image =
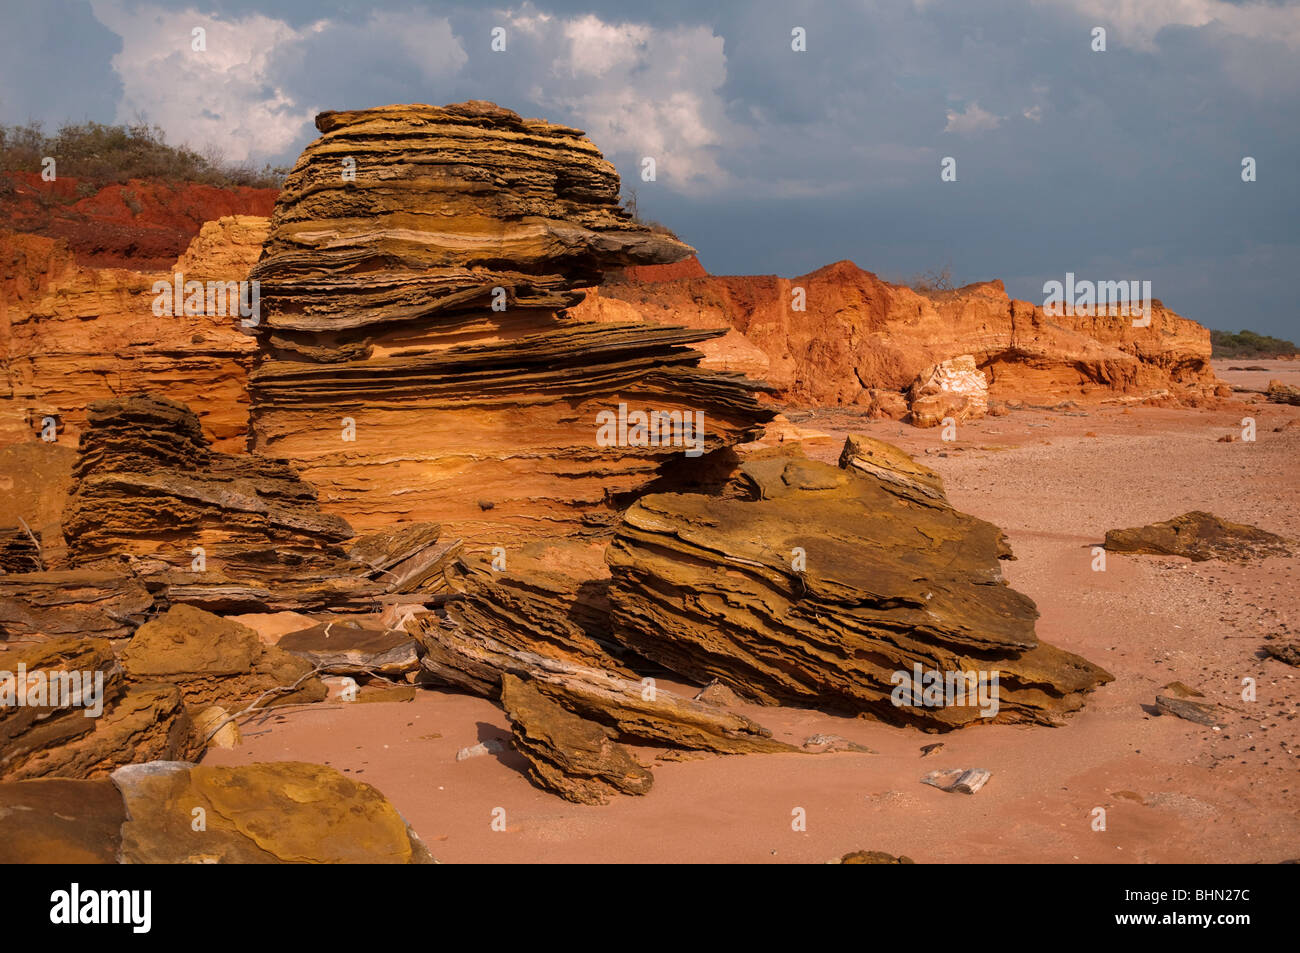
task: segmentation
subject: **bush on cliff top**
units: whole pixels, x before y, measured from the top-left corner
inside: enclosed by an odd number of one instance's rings
[[[1262,358],[1300,353],[1300,348],[1293,342],[1244,330],[1235,333],[1211,329],[1212,354],[1213,358]]]
[[[45,135],[39,122],[0,127],[0,172],[41,172],[43,157],[54,157],[58,175],[81,178],[100,186],[136,179],[149,179],[230,187],[279,188],[288,170],[268,165],[259,171],[247,164],[226,163],[217,149],[199,153],[189,147],[167,145],[162,128],[142,122],[126,125],[105,125],[93,122],[63,124],[55,135]]]

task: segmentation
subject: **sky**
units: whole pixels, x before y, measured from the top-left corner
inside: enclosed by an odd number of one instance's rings
[[[1209,327],[1300,337],[1300,0],[861,0],[857,2],[670,0],[653,4],[534,0],[517,4],[314,0],[148,0],[5,0],[6,28],[0,35],[0,123],[146,120],[162,127],[171,143],[219,147],[228,160],[289,165],[313,137],[316,112],[410,102],[441,104],[480,99],[584,129],[636,191],[639,213],[673,227],[712,273],[800,275],[843,258],[895,280],[947,266],[958,283],[1001,278],[1014,297],[1041,303],[1045,281],[1150,280],[1154,298]],[[655,159],[655,181],[641,179],[645,157]],[[1243,181],[1243,160],[1253,159],[1254,181]],[[194,50],[194,29],[203,28],[205,50]]]

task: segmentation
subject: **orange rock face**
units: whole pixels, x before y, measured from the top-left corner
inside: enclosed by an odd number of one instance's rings
[[[242,450],[247,426],[247,373],[256,342],[242,325],[239,315],[192,314],[154,314],[155,282],[173,282],[178,271],[189,281],[243,281],[258,257],[267,229],[266,218],[230,217],[207,223],[175,265],[159,273],[79,266],[64,243],[41,235],[0,233],[0,257],[7,265],[0,300],[0,446],[40,439],[51,419],[58,443],[74,446],[84,424],[87,407],[96,400],[146,390],[188,403],[200,416],[205,432],[218,449]]]
[[[783,399],[800,404],[873,406],[886,416],[900,416],[909,409],[901,396],[927,368],[968,353],[988,379],[990,400],[1054,403],[1067,399],[1086,402],[1121,396],[1150,397],[1166,392],[1169,399],[1192,403],[1212,397],[1218,381],[1211,370],[1209,330],[1153,301],[1150,327],[1134,327],[1130,316],[1084,315],[1050,318],[1038,305],[1009,298],[1000,281],[973,284],[953,291],[926,293],[887,283],[845,260],[791,280],[773,276],[670,276],[628,273],[605,282],[571,313],[584,320],[650,320],[702,328],[731,328],[736,334],[700,345],[708,366],[761,373]],[[806,310],[795,310],[801,298]]]

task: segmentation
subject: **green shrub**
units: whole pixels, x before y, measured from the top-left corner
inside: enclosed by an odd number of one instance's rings
[[[1300,353],[1300,348],[1293,342],[1244,330],[1235,333],[1211,329],[1212,356],[1216,358],[1263,358]]]
[[[0,126],[0,172],[41,172],[43,156],[55,157],[57,175],[84,179],[98,186],[125,182],[132,178],[204,184],[223,187],[242,186],[279,188],[282,184],[288,169],[266,165],[259,171],[247,164],[225,163],[218,153],[201,154],[187,146],[167,145],[162,128],[141,122],[128,125],[105,125],[93,122],[63,125],[53,136],[45,135],[39,122],[24,125]]]

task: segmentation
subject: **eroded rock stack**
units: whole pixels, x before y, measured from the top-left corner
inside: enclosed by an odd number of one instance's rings
[[[703,458],[755,436],[770,413],[757,406],[750,385],[735,376],[702,371],[692,344],[722,332],[630,324],[575,323],[561,312],[583,298],[579,288],[599,282],[604,266],[673,262],[691,253],[681,242],[633,223],[619,207],[617,171],[578,130],[520,116],[489,103],[471,102],[448,107],[404,106],[320,114],[316,125],[323,135],[301,155],[277,203],[263,257],[253,272],[262,292],[261,361],[251,380],[253,443],[258,449],[293,461],[329,507],[367,528],[400,518],[437,519],[465,538],[487,542],[570,533],[584,524],[610,523],[618,500],[658,479],[664,462],[701,450]],[[633,415],[676,414],[660,434]],[[600,440],[598,414],[627,415]]]
[[[1004,585],[998,561],[1011,553],[997,527],[952,509],[942,491],[942,484],[915,464],[899,475],[877,476],[900,451],[884,447],[857,467],[852,462],[867,440],[860,439],[839,468],[794,456],[772,455],[743,464],[732,495],[654,494],[631,506],[609,550],[614,636],[638,653],[697,682],[717,679],[743,696],[767,703],[836,708],[933,729],[953,728],[984,718],[1052,723],[1083,704],[1083,694],[1111,678],[1100,667],[1039,641],[1033,628],[1038,612],[1030,599]],[[922,694],[936,676],[942,679],[940,695]],[[997,687],[977,688],[997,672]],[[997,697],[996,708],[976,697]]]

